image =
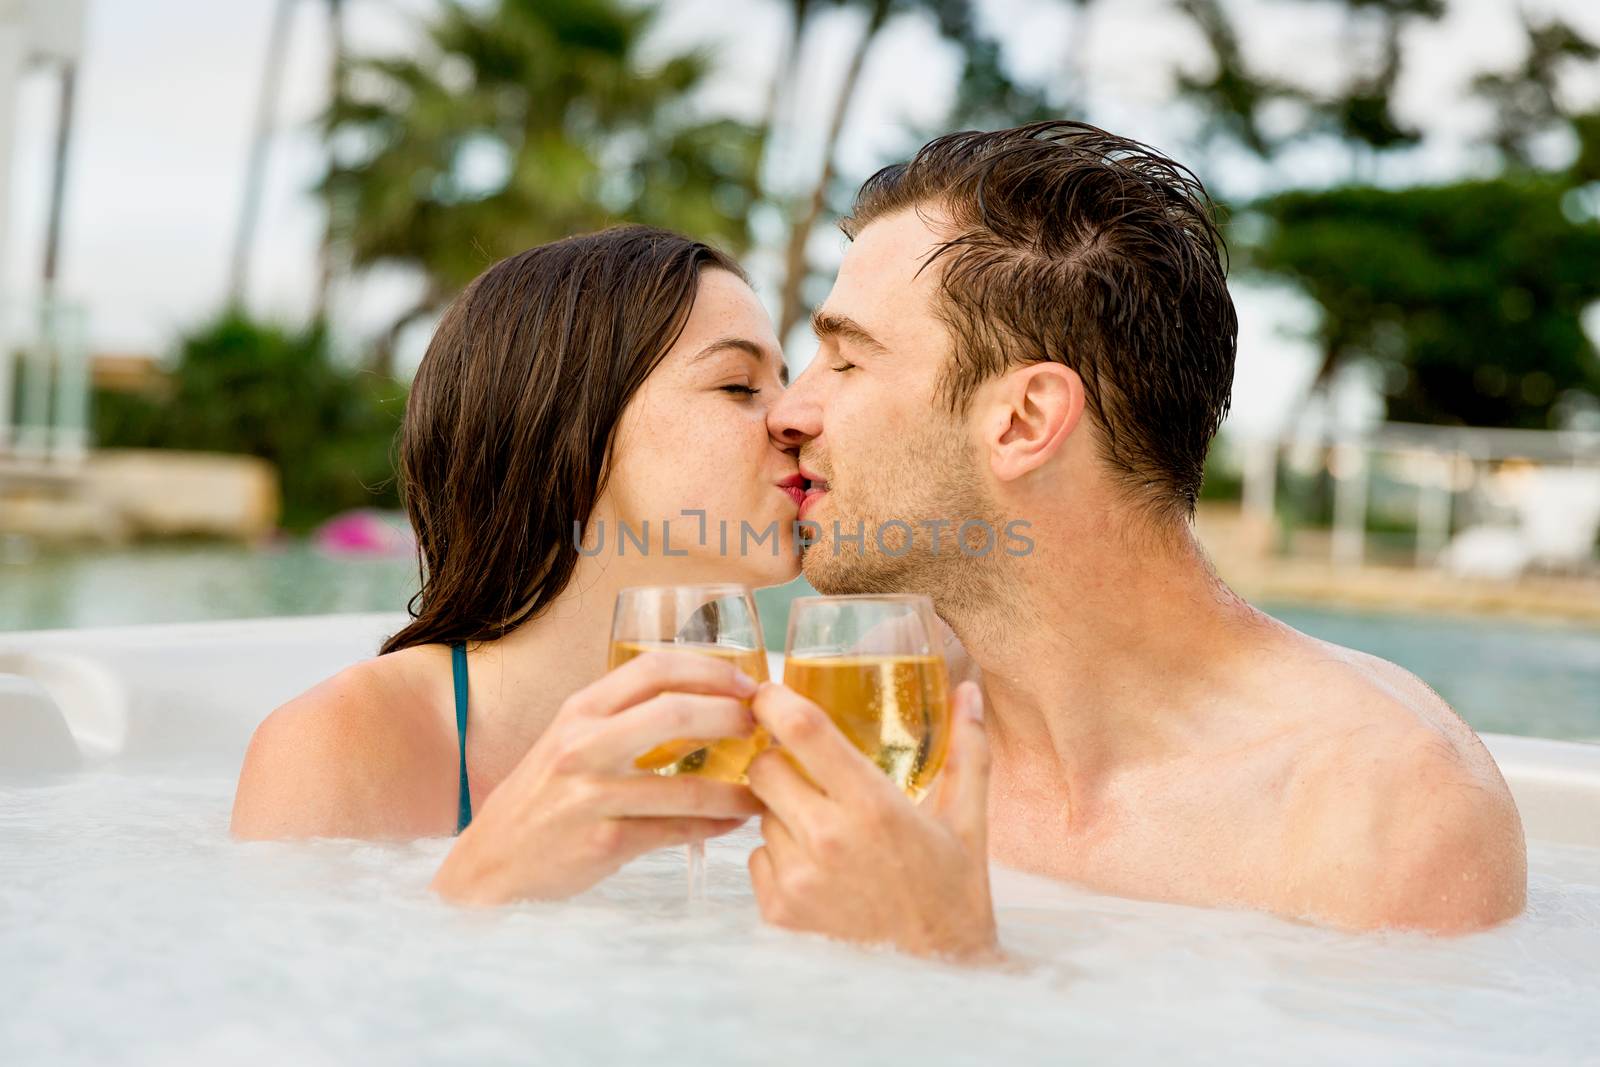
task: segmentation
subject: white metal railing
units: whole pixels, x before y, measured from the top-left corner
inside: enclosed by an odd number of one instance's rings
[[[58,135],[52,220],[39,301],[23,301],[0,275],[0,473],[19,470],[27,476],[70,470],[86,455],[88,444],[89,371],[82,308],[55,299],[55,284],[60,193],[69,127],[72,71],[82,56],[87,0],[0,0],[0,262],[8,261],[10,190],[18,88],[27,71],[42,65],[63,69],[63,100]]]
[[[1275,523],[1280,466],[1286,453],[1301,466],[1324,464],[1333,482],[1333,521],[1330,556],[1338,565],[1360,565],[1366,557],[1368,508],[1374,467],[1380,459],[1398,460],[1406,481],[1417,487],[1415,562],[1420,566],[1437,564],[1450,542],[1457,495],[1485,482],[1492,465],[1517,461],[1531,468],[1574,470],[1580,480],[1591,479],[1600,487],[1600,431],[1541,431],[1385,423],[1363,433],[1313,431],[1280,438],[1259,438],[1241,442],[1242,509],[1247,518]],[[1585,524],[1592,546],[1600,515],[1591,515],[1574,501],[1573,522]]]
[[[80,306],[61,302],[0,305],[0,457],[24,464],[63,467],[77,465],[88,453],[89,440],[90,373],[84,311]]]

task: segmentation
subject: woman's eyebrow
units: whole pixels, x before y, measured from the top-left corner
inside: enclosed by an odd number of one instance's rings
[[[713,341],[692,357],[690,362],[694,363],[722,352],[731,350],[743,352],[764,363],[772,358],[764,347],[748,339],[730,336]],[[776,360],[779,368],[778,377],[783,385],[788,386],[789,372],[786,364],[780,358]]]

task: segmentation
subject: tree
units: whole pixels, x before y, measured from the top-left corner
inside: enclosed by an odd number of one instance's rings
[[[1445,12],[1444,0],[1340,0],[1352,30],[1366,30],[1369,48],[1348,48],[1345,71],[1334,89],[1319,91],[1254,71],[1246,60],[1228,5],[1221,0],[1174,0],[1175,8],[1193,22],[1208,46],[1207,70],[1179,72],[1179,94],[1199,108],[1203,141],[1228,140],[1263,158],[1271,158],[1289,144],[1318,136],[1338,139],[1356,151],[1400,149],[1419,142],[1422,132],[1401,122],[1393,110],[1393,94],[1402,70],[1402,35],[1417,22],[1437,21]],[[1288,103],[1298,120],[1270,132],[1264,122],[1269,106]]]
[[[979,27],[974,4],[967,0],[924,0],[924,6],[931,11],[942,36],[959,48],[963,61],[953,104],[939,133],[956,128],[996,129],[1056,118],[1081,110],[1081,104],[1073,98],[1076,71],[1069,68],[1050,86],[1028,85],[1016,79],[1006,67],[999,42],[984,33]],[[1067,6],[1076,8],[1079,14],[1073,41],[1080,55],[1086,39],[1087,14],[1094,0],[1067,0]]]
[[[1265,237],[1246,249],[1251,266],[1297,282],[1323,311],[1315,336],[1321,353],[1316,385],[1325,386],[1340,367],[1360,360],[1380,368],[1387,415],[1391,420],[1552,429],[1558,403],[1572,390],[1600,395],[1600,360],[1583,331],[1581,315],[1600,295],[1600,220],[1570,217],[1569,184],[1551,176],[1509,178],[1390,190],[1361,186],[1278,194],[1255,205],[1253,211],[1269,222]]]
[[[439,15],[426,26],[424,50],[417,56],[348,58],[338,66],[337,94],[322,123],[332,162],[320,190],[328,209],[328,244],[322,262],[337,258],[356,272],[385,264],[419,269],[423,292],[374,345],[372,366],[388,373],[395,339],[412,322],[431,313],[493,259],[544,241],[623,219],[655,223],[714,240],[737,253],[749,246],[748,216],[759,200],[776,208],[786,232],[777,324],[783,337],[806,316],[810,237],[833,212],[840,184],[838,144],[856,105],[861,74],[883,31],[897,16],[927,15],[966,57],[956,115],[1002,124],[1043,114],[1044,93],[1018,86],[1002,67],[998,45],[978,30],[973,0],[788,0],[789,25],[760,126],[694,118],[689,101],[709,68],[704,54],[675,55],[646,70],[639,56],[655,9],[624,0],[496,0],[484,6],[445,0]],[[863,13],[864,25],[830,105],[816,177],[796,190],[763,188],[759,176],[774,173],[771,152],[783,102],[795,99],[803,45],[820,12],[854,7]],[[335,26],[339,2],[326,0]]]
[[[477,273],[499,258],[547,241],[624,220],[672,227],[740,252],[748,245],[747,215],[756,195],[758,130],[733,120],[698,120],[688,104],[707,73],[708,60],[697,51],[676,54],[647,69],[640,52],[654,12],[620,0],[501,0],[482,6],[447,0],[427,28],[421,54],[349,59],[343,89],[323,120],[333,159],[322,187],[333,241],[354,271],[390,264],[417,269],[424,279],[420,298],[394,322],[374,350],[373,368],[390,373],[394,340],[408,324],[435,311]]]
[[[792,93],[799,71],[795,58],[814,17],[824,8],[858,8],[864,16],[864,26],[834,97],[824,135],[818,173],[809,187],[783,204],[788,223],[778,317],[779,336],[784,339],[810,312],[805,290],[815,271],[808,255],[811,236],[825,219],[838,216],[830,201],[841,197],[838,146],[856,103],[861,74],[872,51],[894,19],[903,16],[931,16],[941,36],[959,48],[964,61],[954,105],[944,125],[1001,127],[1060,114],[1050,108],[1050,93],[1044,88],[1021,85],[1004,67],[998,43],[980,30],[973,0],[792,0],[786,59],[780,66],[770,96],[769,121],[775,117],[777,101]],[[1093,0],[1069,0],[1076,8],[1085,9]]]
[[[268,40],[250,147],[230,269],[227,300],[230,307],[242,308],[247,298],[248,278],[272,138],[273,121],[278,109],[283,69],[287,54],[294,0],[277,0]]]
[[[94,404],[95,436],[100,447],[167,448],[256,455],[273,463],[280,473],[283,497],[283,526],[302,531],[342,509],[398,505],[390,454],[404,407],[404,388],[394,381],[349,370],[331,353],[326,330],[320,322],[298,331],[254,320],[231,308],[181,337],[169,384],[152,394],[101,393]]]
[[[838,144],[855,98],[861,72],[872,46],[886,24],[893,5],[891,0],[869,0],[866,26],[853,51],[833,105],[823,143],[821,170],[809,194],[791,208],[791,218],[784,260],[784,278],[780,294],[778,336],[785,339],[807,312],[802,293],[810,268],[807,252],[810,237],[824,212],[828,192],[837,172],[837,152]],[[802,34],[810,5],[797,4],[794,11],[799,21],[794,30],[796,38]]]
[[[1600,48],[1560,19],[1544,23],[1530,22],[1524,14],[1523,25],[1529,44],[1523,61],[1511,71],[1482,73],[1474,81],[1474,89],[1493,106],[1495,117],[1491,140],[1507,163],[1515,167],[1532,168],[1537,166],[1535,143],[1542,136],[1567,126],[1576,118],[1586,126],[1593,124],[1596,114],[1571,115],[1561,104],[1560,84],[1562,72],[1568,65],[1591,63],[1600,57]]]
[[[1363,361],[1381,367],[1387,416],[1397,420],[1545,428],[1553,424],[1566,394],[1600,394],[1600,363],[1580,321],[1587,307],[1600,297],[1600,222],[1574,207],[1577,188],[1600,177],[1600,112],[1565,107],[1562,80],[1568,67],[1600,58],[1600,50],[1564,22],[1523,22],[1527,43],[1525,58],[1510,70],[1479,73],[1471,85],[1492,109],[1493,120],[1483,137],[1505,164],[1498,179],[1383,189],[1358,182],[1361,162],[1411,149],[1425,136],[1394,113],[1393,96],[1403,70],[1405,29],[1439,19],[1445,9],[1440,0],[1340,0],[1352,25],[1366,30],[1369,48],[1352,50],[1345,75],[1335,90],[1319,92],[1253,72],[1244,58],[1227,5],[1219,0],[1175,0],[1211,45],[1210,70],[1181,78],[1181,91],[1204,112],[1207,141],[1226,140],[1270,161],[1292,144],[1317,137],[1347,146],[1353,165],[1346,179],[1327,188],[1284,191],[1241,205],[1248,224],[1230,229],[1243,266],[1296,282],[1322,312],[1314,335],[1321,355],[1311,393],[1326,390],[1344,366]],[[1268,105],[1288,102],[1298,120],[1268,132],[1262,120]],[[1551,165],[1547,148],[1562,133],[1574,149],[1570,163]]]
[[[344,17],[344,0],[324,0],[329,41],[330,83],[332,100],[341,100],[347,97],[346,80],[347,67]],[[327,319],[335,272],[337,252],[331,226],[325,224],[318,250],[313,319],[320,322]]]

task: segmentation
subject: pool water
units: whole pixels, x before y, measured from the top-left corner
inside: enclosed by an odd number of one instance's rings
[[[401,610],[416,587],[417,569],[410,559],[330,557],[296,541],[258,550],[207,544],[71,553],[0,552],[0,631],[352,612]],[[1487,619],[1471,620],[1345,612],[1290,605],[1265,605],[1266,609],[1308,633],[1390,659],[1421,676],[1479,730],[1565,739],[1600,740],[1600,628]],[[787,601],[810,590],[798,582],[758,592],[759,606],[780,651]]]
[[[1600,741],[1600,628],[1538,623],[1493,618],[1471,619],[1347,612],[1270,603],[1263,608],[1303,632],[1397,662],[1429,684],[1478,731],[1572,740]]]
[[[304,542],[288,541],[258,549],[211,543],[179,543],[117,550],[33,551],[18,546],[0,555],[0,631],[70,628],[375,611],[402,611],[419,584],[416,562],[410,558],[335,556],[319,552]]]
[[[753,827],[709,847],[710,899],[698,907],[684,902],[684,856],[676,850],[649,855],[577,900],[481,912],[444,906],[424,890],[449,841],[387,846],[343,842],[234,844],[226,833],[234,770],[211,759],[111,767],[30,783],[0,783],[0,1062],[22,1064],[620,1063],[1023,1064],[1072,1062],[1565,1063],[1600,1059],[1600,849],[1534,846],[1528,914],[1498,930],[1458,939],[1333,933],[1252,914],[1114,899],[999,869],[995,885],[1002,940],[1016,960],[1004,971],[972,971],[785,933],[760,924],[743,865]]]

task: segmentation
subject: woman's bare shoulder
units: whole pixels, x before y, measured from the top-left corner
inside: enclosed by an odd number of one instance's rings
[[[450,678],[448,651],[424,645],[355,664],[273,711],[257,728],[245,756],[233,809],[232,832],[240,838],[348,837],[361,838],[408,838],[451,831],[455,794],[456,743],[449,716]]]

